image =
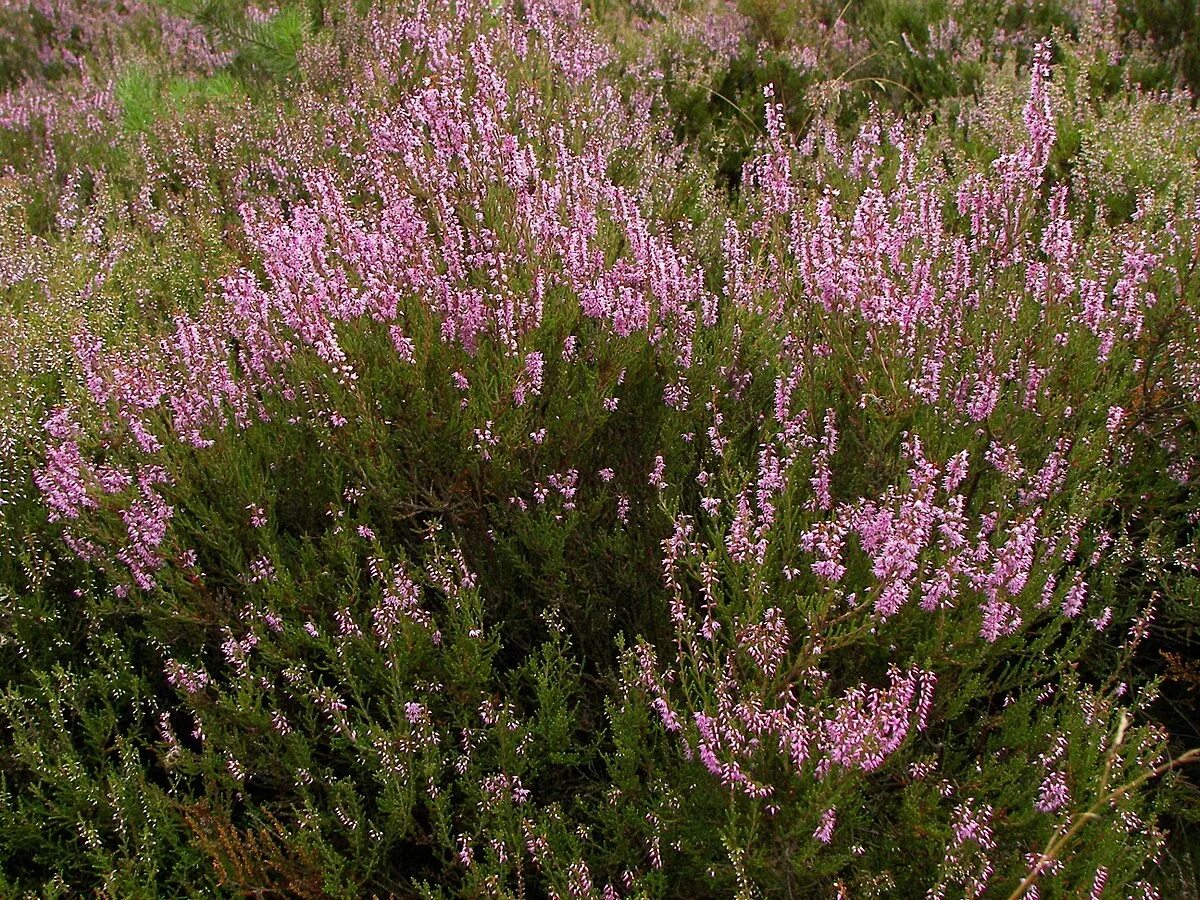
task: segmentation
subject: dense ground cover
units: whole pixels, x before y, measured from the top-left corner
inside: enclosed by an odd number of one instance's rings
[[[1200,118],[1189,90],[1200,81],[1195,3],[630,0],[313,0],[268,7],[224,0],[8,0],[0,5],[0,893],[5,896],[1186,897],[1200,892],[1195,776],[1200,503]]]

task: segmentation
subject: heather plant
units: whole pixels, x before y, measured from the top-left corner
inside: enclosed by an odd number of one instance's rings
[[[1115,11],[883,5],[851,11],[804,5],[429,2],[402,4],[53,6],[55,29],[42,36],[44,10],[3,21],[47,61],[7,76],[4,281],[7,334],[1,437],[13,453],[2,487],[0,694],[0,884],[11,894],[374,896],[1150,896],[1187,892],[1195,877],[1161,864],[1186,858],[1188,717],[1164,709],[1186,693],[1194,616],[1196,425],[1197,122],[1185,99],[1165,91],[1113,95]],[[965,37],[930,25],[961,13]]]
[[[1148,59],[1143,63],[1149,74],[1156,75],[1167,83],[1180,78],[1193,92],[1200,84],[1200,33],[1197,29],[1197,10],[1195,4],[1186,0],[1170,0],[1170,2],[1152,3],[1137,0],[1121,6],[1123,15],[1133,32],[1153,42],[1160,49],[1156,57]]]

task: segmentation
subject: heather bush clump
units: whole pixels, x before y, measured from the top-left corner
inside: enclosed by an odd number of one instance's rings
[[[11,3],[0,18],[0,253],[4,324],[0,504],[0,887],[12,896],[1171,897],[1195,892],[1196,523],[1200,136],[1185,57],[1136,11],[1103,4],[564,2],[77,3]]]

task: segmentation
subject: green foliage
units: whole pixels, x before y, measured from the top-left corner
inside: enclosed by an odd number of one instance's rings
[[[114,91],[115,97],[121,108],[124,127],[129,131],[135,133],[146,131],[159,113],[159,86],[157,80],[143,67],[135,65],[127,68],[117,80]]]
[[[112,81],[113,122],[81,100],[80,126],[53,133],[50,119],[0,129],[4,342],[0,361],[0,894],[16,896],[583,896],[582,879],[635,896],[922,896],[939,884],[953,897],[986,862],[999,897],[1016,888],[1044,847],[1057,847],[1041,896],[1087,896],[1101,868],[1117,897],[1167,848],[1167,882],[1183,896],[1197,884],[1195,787],[1179,772],[1136,781],[1196,742],[1196,496],[1180,463],[1198,456],[1195,234],[1155,242],[1195,203],[1200,124],[1186,99],[1136,90],[1193,78],[1187,4],[1127,4],[1117,59],[1079,4],[871,0],[855,4],[740,2],[739,38],[718,53],[680,23],[710,6],[684,3],[678,16],[615,1],[590,3],[620,63],[577,85],[554,67],[533,26],[514,25],[530,47],[498,65],[496,119],[537,108],[526,134],[531,181],[568,163],[550,136],[582,155],[611,138],[611,122],[589,116],[598,95],[658,117],[662,133],[612,152],[605,173],[723,301],[680,368],[676,324],[619,338],[599,317],[582,314],[558,262],[539,270],[548,236],[519,234],[517,211],[534,196],[482,178],[440,199],[419,191],[426,144],[396,149],[387,175],[416,198],[371,239],[429,220],[431,252],[469,233],[472,254],[499,247],[506,299],[542,298],[536,327],[467,351],[421,290],[395,299],[411,358],[400,358],[388,321],[338,320],[339,365],[301,348],[255,387],[237,424],[180,441],[164,404],[145,403],[146,427],[163,447],[141,452],[116,397],[94,404],[74,336],[94,336],[113,356],[159,346],[187,323],[220,321],[232,272],[255,286],[303,280],[267,257],[254,215],[268,210],[279,230],[371,221],[384,203],[358,166],[381,155],[391,112],[435,82],[422,55],[400,84],[381,74],[359,17],[371,4],[289,3],[265,16],[235,0],[174,0],[160,5],[207,36],[206,62],[173,63],[160,30],[138,18],[110,44],[0,11],[0,86],[84,82],[66,63],[31,63],[67,47]],[[1014,216],[1036,246],[1051,224],[1045,198],[1064,187],[1081,254],[1097,266],[1138,240],[1159,252],[1145,327],[1104,361],[1064,305],[1008,307],[1035,279],[1017,262],[988,268],[965,305],[962,385],[987,352],[1016,361],[994,413],[979,422],[913,395],[918,360],[887,358],[887,339],[859,323],[833,328],[775,255],[785,239],[743,179],[746,162],[778,150],[801,186],[797,223],[824,203],[846,222],[869,196],[897,189],[903,165],[943,186],[923,215],[944,217],[948,240],[972,234],[955,192],[972,177],[988,180],[1020,129],[1030,48],[1056,35],[1056,137],[1044,179]],[[1047,553],[1012,596],[1027,615],[1015,632],[984,642],[977,603],[875,616],[873,554],[852,535],[836,590],[810,570],[821,421],[837,421],[830,508],[912,489],[911,434],[939,467],[961,450],[971,464],[962,507],[974,530],[990,515],[998,546],[1019,504],[1014,483],[985,454],[1004,445],[1033,473],[1061,436],[1071,451],[1044,530],[1075,528],[1095,612],[1106,609],[1112,626],[1060,614],[1074,568]],[[698,756],[697,716],[741,700],[745,717],[797,690],[820,726],[850,691],[886,686],[893,664],[937,675],[927,727],[912,729],[875,769],[790,762],[765,730],[747,754],[774,795],[752,798]],[[152,489],[172,510],[151,589],[130,589],[126,557],[136,485],[106,487],[77,520],[50,522],[33,475],[46,465],[46,421],[60,404],[91,412],[72,437],[95,466],[152,463],[168,475]],[[729,537],[737,499],[754,495],[765,448],[774,446],[779,385],[795,371],[794,410],[816,429],[796,446],[763,560],[735,559]],[[786,287],[735,304],[725,296],[727,221],[747,235],[747,259]],[[911,159],[881,137],[878,168],[852,174],[836,139],[908,117]],[[784,671],[766,674],[742,634],[778,607],[794,640]],[[634,259],[628,232],[600,215],[590,247],[608,268]],[[665,585],[664,550],[684,521],[703,545]],[[688,615],[719,607],[713,635],[685,646],[674,603]],[[775,147],[766,139],[762,94],[771,85],[791,131]],[[1032,405],[1017,391],[1018,370],[1045,369],[1053,383]],[[527,353],[544,360],[544,384],[518,403]],[[363,271],[333,266],[319,283],[375,288]],[[464,290],[499,291],[497,274],[481,265],[462,276]],[[249,332],[226,347],[230,371],[245,375]],[[463,104],[478,103],[483,57],[472,58]],[[64,543],[64,529],[103,550],[80,562]],[[980,815],[993,846],[959,837],[969,816]],[[667,697],[691,714],[670,728],[656,703]],[[1159,617],[1151,638],[1127,638],[1150,606]],[[783,301],[813,308],[800,339]],[[1044,799],[1050,773],[1067,787],[1058,807]],[[303,348],[295,322],[270,337]],[[344,85],[352,60],[373,77]],[[648,482],[661,456],[670,485]],[[951,555],[930,542],[930,568]],[[318,202],[344,188],[336,213]],[[899,268],[916,247],[878,264]],[[969,247],[964,266],[995,248]],[[663,403],[682,384],[690,402]]]
[[[1129,0],[1120,4],[1123,17],[1136,32],[1150,39],[1158,46],[1159,58],[1150,64],[1146,76],[1148,82],[1169,86],[1174,78],[1181,79],[1195,94],[1200,87],[1200,11],[1195,0]]]
[[[297,69],[297,56],[314,29],[324,24],[324,0],[313,0],[283,4],[266,18],[251,17],[247,12],[246,5],[238,0],[159,0],[178,14],[184,15],[201,25],[216,41],[233,49],[237,53],[230,66],[232,70],[246,76],[265,76],[275,79],[291,77]]]
[[[180,786],[164,769],[156,747],[158,718],[165,714],[143,664],[151,653],[143,643],[130,641],[130,624],[118,631],[82,617],[75,597],[69,610],[50,599],[56,591],[5,597],[3,656],[6,682],[0,697],[0,773],[0,839],[5,849],[0,883],[12,896],[41,885],[49,896],[70,896],[100,888],[108,895],[138,897],[187,892],[205,879],[206,860],[189,842],[172,793]]]

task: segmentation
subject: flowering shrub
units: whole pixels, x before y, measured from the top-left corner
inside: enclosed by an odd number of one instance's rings
[[[1188,889],[1187,717],[1165,710],[1194,680],[1197,330],[1200,209],[1194,153],[1200,126],[1183,95],[1134,89],[1137,61],[1157,50],[1109,8],[1063,6],[1059,23],[998,9],[960,23],[796,5],[772,16],[757,4],[422,1],[403,4],[62,3],[6,9],[4,39],[37,55],[5,70],[2,266],[8,331],[0,433],[13,461],[0,486],[1,671],[0,830],[12,855],[0,871],[6,891],[331,896],[1155,896]],[[922,25],[900,79],[878,72],[851,93],[841,63],[884,43],[896,25]],[[740,72],[757,93],[749,110],[717,88]],[[1138,138],[1162,119],[1179,135],[1152,152]]]

